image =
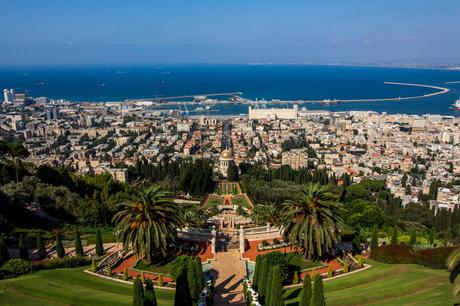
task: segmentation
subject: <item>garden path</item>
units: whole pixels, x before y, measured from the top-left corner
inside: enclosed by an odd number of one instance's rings
[[[240,259],[239,251],[234,249],[230,249],[226,252],[220,252],[216,253],[216,259],[212,264],[212,269],[211,273],[216,281],[215,286],[214,305],[218,306],[231,304],[234,305],[245,305],[242,282],[245,275],[243,264]]]

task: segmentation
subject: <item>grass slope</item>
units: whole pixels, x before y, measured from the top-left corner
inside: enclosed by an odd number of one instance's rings
[[[377,263],[369,260],[369,263],[374,266],[368,270],[341,278],[325,282],[326,301],[328,306],[337,305],[343,306],[348,305],[425,305],[429,306],[442,305],[452,305],[454,301],[452,294],[452,287],[448,281],[448,273],[443,270],[436,270],[417,265],[393,265]],[[298,304],[298,297],[300,289],[289,289],[285,291],[285,305],[294,306]]]
[[[84,273],[82,268],[76,268],[74,269],[60,269],[43,271],[30,275],[0,281],[0,305],[42,306],[49,305],[132,305],[132,286],[100,278]],[[159,305],[173,305],[174,296],[174,292],[162,290],[156,290],[156,295]]]

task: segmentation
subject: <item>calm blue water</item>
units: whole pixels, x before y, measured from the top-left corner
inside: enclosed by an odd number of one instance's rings
[[[190,65],[186,66],[171,65],[167,66],[135,67],[62,68],[0,69],[0,88],[15,88],[19,91],[26,91],[32,96],[43,96],[68,99],[72,101],[119,101],[129,98],[144,98],[181,95],[195,95],[208,93],[242,91],[245,98],[288,99],[335,99],[385,98],[404,96],[421,95],[431,92],[430,89],[385,85],[384,81],[419,83],[451,88],[450,93],[433,97],[410,101],[338,104],[332,106],[308,105],[308,109],[326,109],[334,111],[355,110],[372,110],[381,112],[419,114],[433,113],[460,116],[459,112],[450,109],[449,105],[460,96],[460,84],[444,84],[449,81],[460,81],[460,71],[417,69],[325,66],[239,65]],[[247,112],[247,106],[220,106],[218,114],[237,114]]]

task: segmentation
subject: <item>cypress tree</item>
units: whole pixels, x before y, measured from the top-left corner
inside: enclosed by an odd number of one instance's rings
[[[19,237],[19,258],[22,259],[28,260],[29,259],[28,255],[28,251],[26,246],[25,244],[25,240],[23,235],[22,233]]]
[[[259,254],[258,256],[257,254],[256,261],[253,276],[253,283],[256,288],[257,288],[258,280],[259,275],[261,270],[260,268],[262,260],[262,255]]]
[[[371,253],[375,253],[377,251],[378,247],[378,230],[376,224],[373,228],[370,244],[370,247]]]
[[[197,278],[195,265],[191,257],[188,258],[187,271],[187,279],[189,286],[190,294],[193,300],[198,300],[199,294],[200,293],[199,288],[198,280]]]
[[[411,233],[409,244],[409,245],[413,247],[414,246],[416,245],[417,241],[416,231],[414,229]]]
[[[303,286],[301,291],[300,296],[299,306],[310,306],[311,299],[312,297],[312,293],[311,278],[309,274],[307,273],[303,281]]]
[[[435,230],[433,226],[430,230],[428,239],[428,243],[431,247],[432,246],[434,245],[435,237]]]
[[[176,281],[176,290],[174,304],[176,306],[191,306],[192,304],[189,287],[187,279],[187,272],[185,267],[182,267],[179,272]]]
[[[43,241],[40,235],[38,233],[37,238],[37,254],[39,259],[42,260],[45,258],[46,258],[46,249]]]
[[[133,306],[143,306],[144,304],[144,292],[143,285],[139,278],[135,278],[133,286]]]
[[[312,296],[311,305],[314,306],[325,306],[324,288],[323,287],[322,278],[320,274],[315,274],[314,279],[314,283],[312,292]]]
[[[75,254],[78,256],[84,256],[84,253],[82,244],[80,234],[78,230],[76,230],[75,233]]]
[[[9,260],[10,258],[9,252],[6,244],[3,238],[4,237],[0,237],[0,264],[2,264]]]
[[[391,240],[390,244],[393,245],[397,245],[398,243],[398,231],[397,226],[394,226],[391,238]]]
[[[263,257],[262,260],[260,269],[261,269],[258,279],[258,292],[262,297],[265,296],[265,286],[267,282],[266,281],[269,276],[269,269],[266,258]]]
[[[276,273],[275,268],[277,266],[274,266],[270,268],[267,280],[267,282],[265,290],[266,293],[265,296],[264,304],[267,305],[271,305],[271,301],[273,297],[272,294],[273,279],[276,278],[275,271]]]
[[[279,264],[272,269],[272,275],[270,291],[271,298],[270,299],[270,305],[273,306],[284,306],[283,290],[281,276],[281,272]]]
[[[144,299],[144,306],[156,306],[157,304],[156,297],[153,285],[153,281],[151,279],[147,279],[146,281]]]
[[[63,258],[65,255],[65,251],[62,243],[61,234],[58,232],[56,236],[56,253],[59,258]]]
[[[104,254],[103,244],[101,234],[99,228],[96,231],[96,255],[100,257],[101,256]]]
[[[196,256],[194,263],[195,263],[195,268],[197,280],[198,288],[198,289],[200,293],[203,289],[205,284],[204,281],[204,274],[203,272],[201,260],[199,256]]]

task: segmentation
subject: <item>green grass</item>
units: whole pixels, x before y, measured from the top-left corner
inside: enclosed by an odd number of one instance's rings
[[[212,208],[213,206],[217,206],[222,204],[222,199],[220,198],[215,198],[211,197],[207,199],[206,205],[208,208]]]
[[[244,197],[239,197],[237,198],[233,198],[232,201],[233,204],[236,205],[240,206],[244,208],[249,209],[250,207],[250,206]]]
[[[169,262],[160,262],[149,264],[144,263],[143,261],[139,261],[139,262],[135,267],[135,269],[153,272],[164,274],[169,274],[170,272],[170,265],[172,261],[171,259]]]
[[[301,254],[293,253],[287,253],[286,256],[287,262],[289,266],[293,266],[297,267],[297,269],[301,271],[315,267],[323,266],[322,265],[322,263],[318,261],[305,260]]]
[[[368,270],[333,280],[325,282],[326,302],[328,306],[337,305],[343,306],[348,305],[425,305],[429,306],[442,305],[452,305],[454,301],[452,294],[452,287],[448,280],[448,273],[444,270],[436,270],[417,265],[411,265],[405,264],[397,265],[383,264],[368,260],[372,267]],[[297,288],[295,289],[289,289],[285,291],[285,305],[294,306],[298,304],[298,296],[301,289]]]
[[[36,306],[61,305],[132,305],[132,286],[104,279],[84,273],[82,268],[77,268],[73,269],[60,269],[41,271],[34,274],[19,277],[0,281],[0,305]],[[157,299],[159,305],[173,305],[174,299],[174,291],[159,290],[155,290]]]

